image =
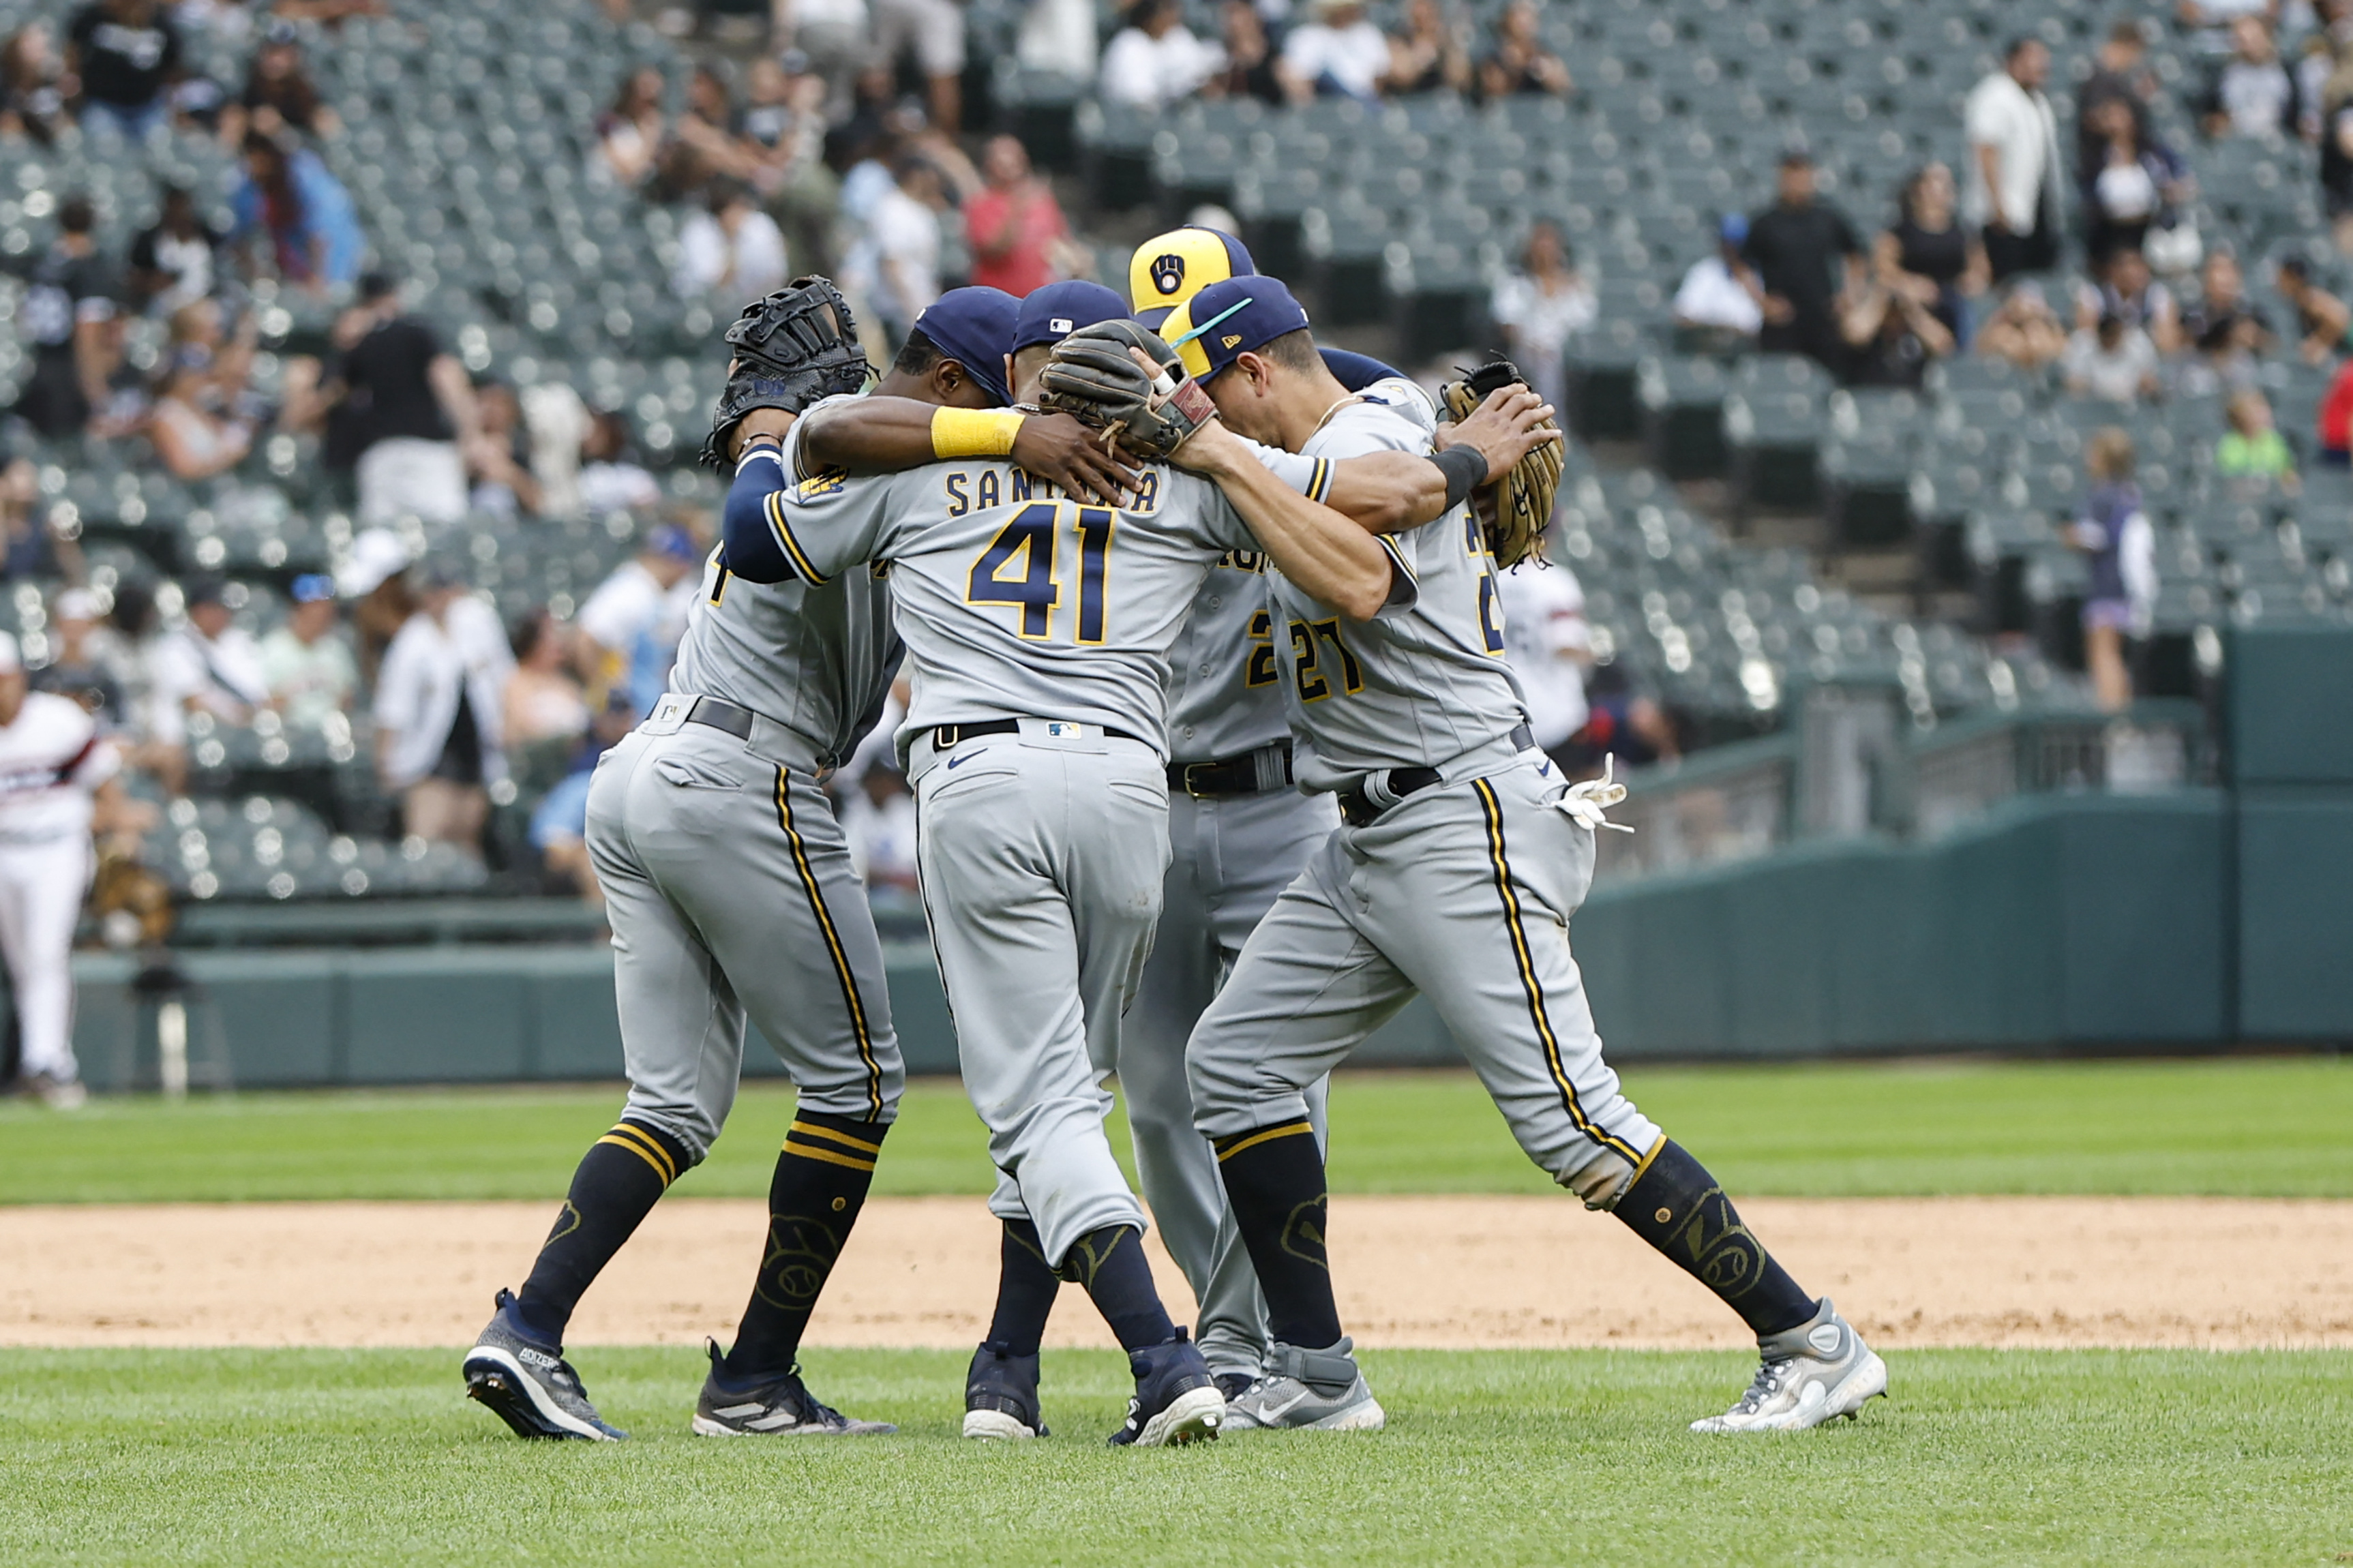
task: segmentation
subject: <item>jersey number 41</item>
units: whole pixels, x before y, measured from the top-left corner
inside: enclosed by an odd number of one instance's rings
[[[1076,612],[1063,628],[1080,645],[1103,643],[1105,588],[1109,552],[1117,520],[1112,510],[1051,501],[1029,504],[1013,515],[972,567],[967,584],[967,603],[1018,605],[1021,611],[1019,635],[1029,640],[1054,640],[1056,612],[1062,603],[1062,580],[1058,572],[1058,555],[1065,515],[1076,542],[1077,578]]]

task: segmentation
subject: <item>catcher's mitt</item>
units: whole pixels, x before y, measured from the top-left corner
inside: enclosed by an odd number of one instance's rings
[[[1490,504],[1480,509],[1491,552],[1499,565],[1507,569],[1531,558],[1542,559],[1542,536],[1550,521],[1564,466],[1563,443],[1553,440],[1533,448],[1501,479],[1490,488]],[[1525,376],[1509,360],[1500,358],[1463,373],[1463,378],[1442,385],[1439,395],[1448,419],[1460,423],[1494,392],[1514,384],[1526,385]],[[1556,422],[1547,417],[1544,427],[1557,428]]]
[[[734,363],[713,411],[712,430],[700,457],[708,467],[726,467],[731,437],[745,414],[759,408],[774,408],[797,414],[825,396],[859,392],[872,371],[856,340],[856,326],[849,304],[828,279],[806,276],[747,306],[723,334]]]
[[[1215,405],[1198,384],[1185,377],[1179,357],[1153,331],[1131,320],[1117,319],[1083,327],[1059,341],[1041,375],[1040,407],[1071,414],[1145,461],[1165,460],[1216,413]],[[1149,374],[1129,354],[1130,348],[1140,349],[1160,370]]]

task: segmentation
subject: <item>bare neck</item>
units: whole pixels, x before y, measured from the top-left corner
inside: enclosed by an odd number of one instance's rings
[[[1282,448],[1298,453],[1321,426],[1333,407],[1351,395],[1319,360],[1311,373],[1285,372],[1281,382],[1274,412]]]

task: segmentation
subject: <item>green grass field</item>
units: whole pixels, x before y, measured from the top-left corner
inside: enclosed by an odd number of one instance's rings
[[[452,1357],[434,1352],[0,1352],[0,1561],[318,1565],[375,1563],[2329,1563],[2353,1548],[2353,1357],[2320,1354],[1918,1352],[1894,1359],[1895,1394],[1853,1423],[1779,1439],[1709,1439],[1681,1429],[1692,1414],[1720,1405],[1748,1371],[1733,1354],[1375,1352],[1366,1365],[1396,1411],[1390,1430],[1374,1436],[1261,1436],[1189,1450],[1112,1451],[1099,1442],[1124,1410],[1124,1369],[1106,1352],[1049,1353],[1049,1440],[1018,1447],[965,1445],[955,1436],[961,1357],[944,1352],[815,1353],[811,1375],[849,1406],[901,1423],[898,1437],[846,1443],[698,1441],[683,1430],[698,1370],[691,1351],[597,1351],[586,1359],[591,1389],[638,1440],[611,1447],[522,1445],[454,1395]]]
[[[1893,1394],[1853,1424],[1788,1437],[1728,1440],[1687,1435],[1686,1421],[1726,1404],[1754,1365],[1736,1354],[1368,1352],[1392,1428],[1372,1437],[1239,1436],[1206,1449],[1141,1454],[1103,1449],[1127,1386],[1114,1355],[1049,1352],[1049,1441],[1007,1449],[956,1439],[962,1356],[934,1352],[811,1352],[812,1383],[847,1408],[899,1421],[900,1436],[855,1444],[702,1443],[685,1433],[701,1365],[691,1351],[589,1349],[579,1360],[602,1408],[638,1439],[619,1447],[522,1445],[458,1394],[454,1352],[0,1351],[0,1563],[2324,1563],[2353,1561],[2353,1352],[1896,1352]],[[2203,1194],[2353,1197],[2353,1064],[2312,1058],[2200,1062],[1634,1069],[1630,1091],[1740,1193],[1848,1194],[1961,1193]],[[586,1088],[108,1100],[74,1118],[0,1106],[0,1203],[341,1198],[552,1198],[619,1102],[616,1089]],[[1474,1081],[1461,1074],[1347,1075],[1334,1089],[1334,1187],[1356,1192],[1545,1192]],[[982,1193],[989,1174],[978,1126],[952,1084],[915,1087],[877,1184],[886,1193]],[[687,1194],[760,1194],[791,1108],[787,1093],[756,1087]]]
[[[2244,1060],[2056,1065],[1971,1063],[1631,1069],[1624,1076],[1635,1099],[1739,1193],[1809,1195],[2022,1193],[2353,1196],[2353,1062],[2327,1057]],[[617,1087],[552,1089],[309,1093],[102,1100],[70,1119],[20,1103],[0,1106],[0,1203],[368,1198],[554,1198],[582,1151],[618,1113]],[[1543,1192],[1550,1185],[1520,1153],[1477,1081],[1465,1073],[1344,1073],[1334,1086],[1332,1184],[1339,1192]],[[986,1193],[992,1178],[981,1130],[957,1085],[931,1079],[912,1086],[875,1189],[889,1194]],[[711,1160],[679,1184],[680,1194],[763,1196],[792,1105],[787,1089],[748,1087]]]

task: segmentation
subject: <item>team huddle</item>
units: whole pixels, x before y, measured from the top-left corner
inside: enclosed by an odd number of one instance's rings
[[[818,1402],[798,1376],[797,1345],[881,1159],[903,1081],[877,934],[822,782],[880,720],[903,661],[909,695],[894,742],[916,798],[921,888],[970,1098],[988,1133],[1002,1237],[998,1298],[965,1384],[967,1438],[1045,1436],[1038,1348],[1061,1284],[1080,1284],[1128,1353],[1136,1391],[1113,1443],[1161,1447],[1258,1427],[1374,1431],[1387,1421],[1338,1317],[1325,1250],[1324,1080],[1417,993],[1430,997],[1533,1161],[1714,1289],[1758,1335],[1760,1369],[1736,1404],[1695,1430],[1792,1430],[1852,1414],[1887,1385],[1884,1367],[1828,1300],[1809,1297],[1750,1233],[1707,1170],[1634,1107],[1604,1058],[1567,937],[1618,784],[1567,780],[1535,744],[1505,648],[1495,575],[1536,548],[1560,460],[1552,413],[1504,366],[1432,395],[1376,360],[1317,348],[1304,310],[1230,236],[1188,226],[1136,251],[1127,299],[1094,282],[950,292],[926,310],[872,390],[845,302],[824,279],[803,279],[744,310],[706,457],[734,470],[723,526],[668,694],[596,771],[586,841],[608,903],[629,1095],[620,1120],[584,1156],[553,1232],[463,1363],[467,1389],[524,1436],[615,1438],[561,1351],[575,1303],[672,1181],[705,1156],[733,1105],[749,1022],[779,1050],[799,1097],[771,1188],[769,1233],[734,1343],[714,1344],[692,1428],[704,1436],[883,1434]],[[1147,1210],[1199,1302],[1194,1332],[1171,1321],[1141,1247]],[[1104,1128],[1113,1072],[1125,1093],[1143,1201],[1127,1185]]]

